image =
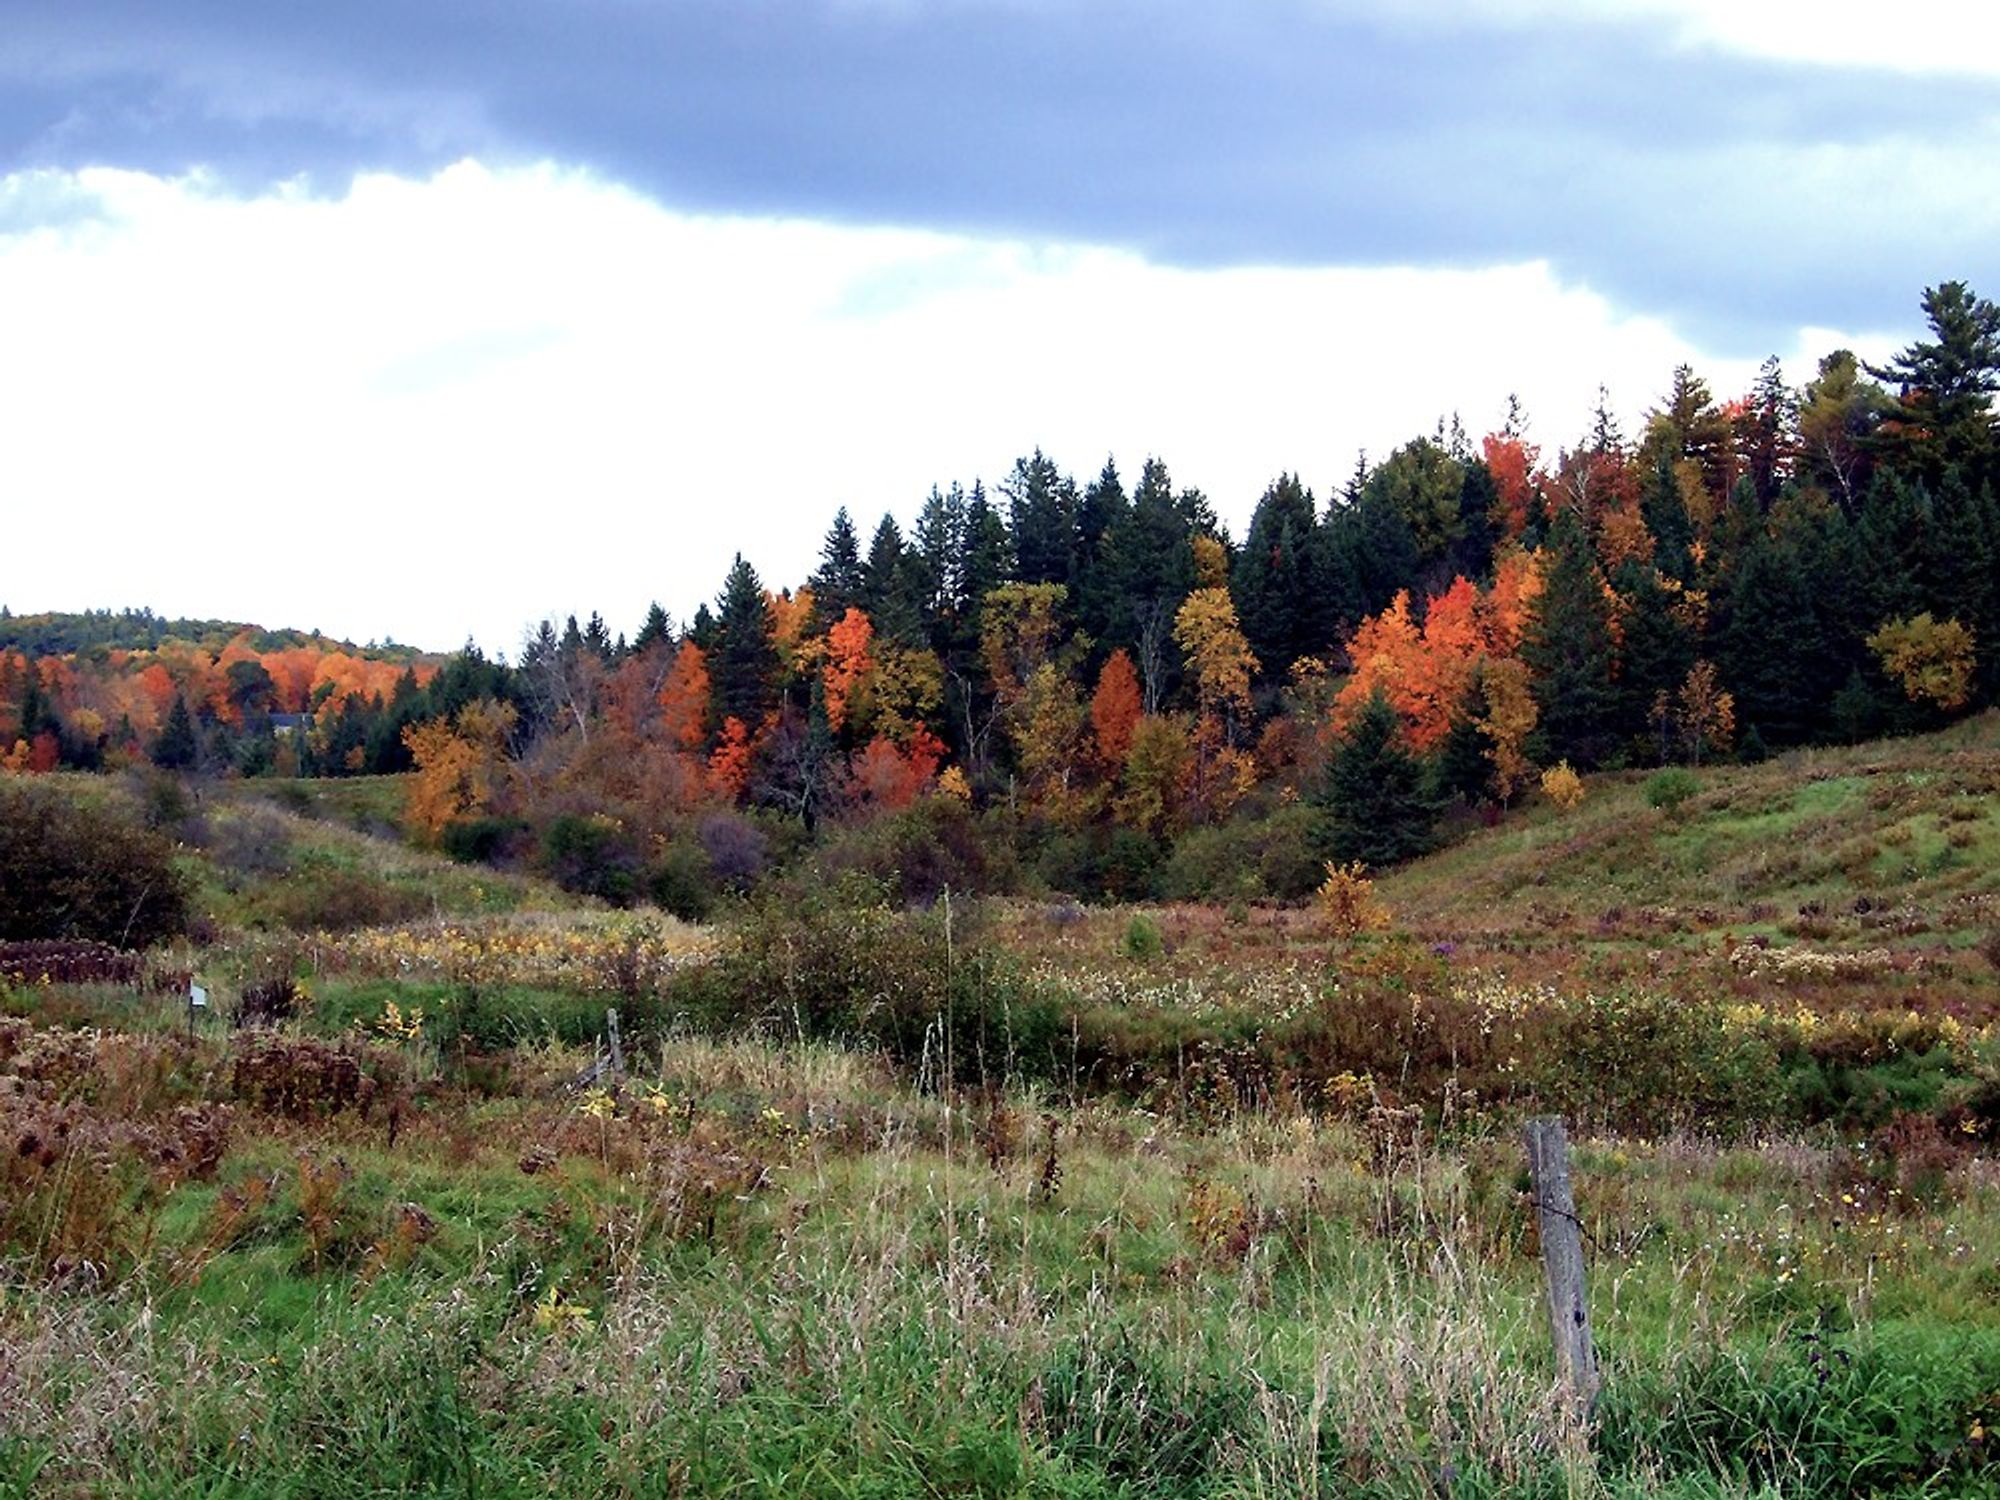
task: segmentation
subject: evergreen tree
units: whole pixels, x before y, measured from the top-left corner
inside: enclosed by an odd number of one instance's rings
[[[1191,517],[1201,514],[1202,502],[1191,493],[1176,496],[1166,463],[1150,457],[1143,466],[1127,520],[1109,537],[1112,570],[1122,586],[1106,630],[1105,648],[1127,650],[1139,671],[1147,712],[1157,712],[1174,691],[1180,676],[1180,656],[1171,638],[1175,616],[1195,585]]]
[[[633,652],[642,655],[656,646],[669,646],[673,645],[674,629],[671,619],[656,600],[650,605],[641,628],[631,645]]]
[[[1079,627],[1095,644],[1095,661],[1101,662],[1113,648],[1107,643],[1121,610],[1125,588],[1122,550],[1116,545],[1120,534],[1130,520],[1131,508],[1114,462],[1108,457],[1099,477],[1085,490],[1078,510],[1077,547],[1070,581],[1071,596],[1075,601]]]
[[[1868,610],[1867,627],[1872,629],[1888,619],[1908,617],[1930,606],[1932,594],[1930,572],[1938,548],[1931,495],[1921,479],[1898,473],[1880,473],[1870,487],[1858,528],[1861,561],[1864,570],[1858,582]]]
[[[1791,538],[1759,534],[1737,562],[1725,600],[1718,635],[1717,667],[1734,696],[1738,723],[1756,731],[1758,743],[1799,744],[1812,734],[1831,689],[1831,656],[1826,647],[1814,601]]]
[[[1439,747],[1436,765],[1436,784],[1440,798],[1458,798],[1468,804],[1477,804],[1488,799],[1492,790],[1491,739],[1481,726],[1488,710],[1482,669],[1476,667],[1460,701],[1455,705],[1444,740]]]
[[[1015,579],[1025,583],[1065,583],[1071,578],[1078,541],[1077,525],[1079,502],[1073,480],[1061,474],[1054,463],[1037,448],[1031,457],[1018,459],[1011,475],[1002,488],[1010,503],[1009,527],[1015,549]]]
[[[923,615],[913,570],[900,529],[892,516],[885,513],[875,531],[864,567],[860,605],[868,614],[880,639],[915,646],[923,643]]]
[[[1266,679],[1282,680],[1293,662],[1302,656],[1320,654],[1331,639],[1331,622],[1326,619],[1327,598],[1320,572],[1316,509],[1312,494],[1294,474],[1282,474],[1268,487],[1254,509],[1246,542],[1233,570],[1232,589],[1240,624]]]
[[[593,611],[583,635],[583,646],[593,653],[606,665],[610,665],[614,658],[614,650],[607,626],[599,612]]]
[[[1371,482],[1365,486],[1355,513],[1355,531],[1352,544],[1361,615],[1375,615],[1390,604],[1398,592],[1416,584],[1421,557],[1412,529],[1384,486]]]
[[[1520,651],[1534,675],[1533,691],[1539,712],[1539,731],[1550,759],[1566,759],[1585,769],[1599,764],[1615,741],[1616,690],[1613,683],[1613,650],[1607,603],[1590,541],[1574,508],[1564,507],[1557,517],[1548,543],[1553,559],[1546,567],[1542,587],[1533,604]]]
[[[194,766],[199,757],[199,745],[193,720],[184,697],[177,694],[164,725],[152,749],[152,760],[155,765],[172,770],[184,770]]]
[[[1621,737],[1636,747],[1658,749],[1650,724],[1654,703],[1663,694],[1672,699],[1696,661],[1696,644],[1692,632],[1674,611],[1674,599],[1651,566],[1630,560],[1620,568],[1616,588],[1623,605],[1623,628],[1619,651],[1617,728]]]
[[[857,534],[847,509],[843,506],[838,511],[822,547],[820,565],[808,580],[814,596],[815,623],[821,628],[839,620],[848,608],[860,605],[864,588],[864,574]]]
[[[705,602],[698,606],[689,628],[688,638],[705,653],[712,652],[719,638],[720,625],[714,613]]]
[[[952,627],[965,610],[964,582],[967,515],[967,503],[963,489],[955,482],[948,493],[941,493],[934,485],[919,513],[912,535],[911,576],[931,645],[941,651],[948,648]]]
[[[1491,471],[1483,459],[1472,458],[1463,461],[1457,530],[1446,556],[1446,571],[1479,583],[1490,575],[1498,538],[1492,517],[1498,504],[1499,492]]]
[[[779,665],[767,596],[756,573],[739,553],[735,558],[716,606],[714,641],[709,664],[715,723],[734,716],[754,733],[776,702],[775,683]]]
[[[1695,534],[1672,459],[1663,452],[1654,466],[1641,495],[1641,516],[1654,542],[1654,563],[1661,574],[1685,584],[1692,582],[1694,577],[1692,550]]]
[[[1426,785],[1424,766],[1402,743],[1399,721],[1385,694],[1378,690],[1365,704],[1333,752],[1324,781],[1312,801],[1318,815],[1314,831],[1315,844],[1326,857],[1340,864],[1358,860],[1372,868],[1389,866],[1424,853],[1430,848],[1438,809]]]
[[[1881,433],[1893,454],[1935,479],[1946,465],[1961,464],[1976,472],[1993,456],[1996,436],[1991,400],[2000,387],[2000,306],[1972,294],[1964,282],[1950,281],[1926,290],[1921,304],[1936,339],[1915,341],[1883,367],[1869,367],[1870,373],[1901,388],[1892,417]]]
[[[1972,629],[1977,662],[1977,678],[1984,693],[1990,696],[2000,683],[2000,513],[1990,486],[1973,493],[1956,467],[1945,470],[1935,506],[1935,548],[1928,576],[1930,608],[1935,617],[1955,619]]]

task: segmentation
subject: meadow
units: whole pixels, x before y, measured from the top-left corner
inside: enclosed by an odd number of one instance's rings
[[[2000,1494],[2000,1029],[2000,723],[1990,714],[1940,736],[1703,772],[1691,794],[1662,799],[1643,776],[1594,778],[1580,807],[1531,806],[1375,883],[1385,925],[1342,932],[1313,906],[1092,907],[1034,894],[904,909],[862,878],[783,880],[704,925],[599,908],[528,878],[451,864],[383,837],[391,783],[341,787],[336,806],[239,785],[175,809],[202,930],[133,958],[85,946],[4,949],[0,1017],[0,1490],[46,1495],[1701,1496]],[[1569,1121],[1605,1389],[1581,1416],[1555,1384],[1520,1123],[1551,1112]],[[610,1010],[617,1010],[625,1071],[604,1065]],[[135,793],[78,778],[66,794],[112,800]]]

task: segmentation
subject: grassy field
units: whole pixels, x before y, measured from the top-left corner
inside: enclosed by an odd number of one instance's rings
[[[1530,809],[1380,883],[1391,930],[1342,939],[1308,911],[996,902],[904,914],[859,888],[782,889],[713,929],[590,909],[534,882],[445,864],[367,833],[380,791],[313,809],[230,790],[175,814],[203,825],[188,852],[213,931],[119,976],[0,982],[0,1492],[49,1495],[1700,1496],[2000,1494],[1989,1431],[2000,1418],[2000,919],[2000,727],[1990,715],[1947,738],[1712,771],[1676,813],[1648,807],[1642,779],[1596,781],[1577,810]],[[1540,1110],[1570,1119],[1605,1393],[1584,1420],[1556,1392],[1518,1124]],[[619,1010],[629,1069],[589,1080],[610,1008]],[[192,1029],[176,981],[193,971],[218,1002]],[[319,901],[352,917],[320,931],[299,918]]]

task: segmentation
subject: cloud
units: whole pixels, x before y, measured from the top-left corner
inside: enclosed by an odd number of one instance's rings
[[[1475,267],[1545,259],[1562,275],[1747,355],[1810,319],[1868,323],[1899,316],[1918,287],[1946,276],[2000,282],[2000,48],[1983,45],[2000,22],[1968,4],[1928,0],[1860,28],[1852,5],[1481,0],[1472,6],[1260,0],[1233,5],[1029,0],[534,0],[501,8],[465,0],[356,0],[316,7],[246,6],[226,0],[15,0],[0,137],[15,166],[116,163],[172,174],[203,165],[241,188],[302,176],[332,194],[356,171],[429,172],[459,157],[577,162],[676,208],[1116,245],[1166,264]]]
[[[534,617],[597,608],[628,631],[654,597],[684,618],[713,591],[739,548],[774,586],[804,578],[836,505],[909,519],[931,485],[996,479],[1036,444],[1083,476],[1114,454],[1129,476],[1151,454],[1209,494],[1239,534],[1258,493],[1279,470],[1300,471],[1324,496],[1364,447],[1378,456],[1457,409],[1476,435],[1518,390],[1550,448],[1584,431],[1599,380],[1609,383],[1629,428],[1687,358],[1725,392],[1747,387],[1751,363],[1704,358],[1662,320],[1628,315],[1537,261],[1475,271],[1174,267],[1106,246],[671,211],[598,175],[544,165],[500,169],[466,161],[425,177],[365,174],[337,197],[286,187],[242,198],[215,181],[106,169],[0,183],[0,203],[25,195],[94,209],[0,235],[0,409],[8,412],[6,601],[16,610],[133,604],[449,647],[471,632],[490,649],[511,649]],[[1796,335],[1783,345],[1797,379],[1851,331]],[[1878,357],[1908,333],[1861,344]]]

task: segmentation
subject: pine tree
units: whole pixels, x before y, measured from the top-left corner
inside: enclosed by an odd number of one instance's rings
[[[1599,764],[1616,740],[1617,695],[1612,679],[1614,657],[1607,602],[1590,541],[1573,507],[1563,507],[1548,541],[1553,560],[1545,568],[1542,588],[1533,603],[1520,654],[1534,674],[1534,695],[1539,713],[1540,732],[1550,760],[1567,760],[1585,769]]]
[[[955,482],[947,494],[932,487],[913,528],[910,565],[913,590],[918,599],[927,637],[934,649],[948,650],[952,625],[960,618],[965,607],[964,578],[967,515],[965,491]]]
[[[1814,601],[1790,538],[1759,534],[1736,563],[1723,609],[1717,639],[1717,664],[1735,700],[1738,722],[1746,726],[1743,744],[1747,747],[1754,731],[1756,745],[1800,743],[1808,738],[1822,719],[1822,710],[1832,690],[1831,667]]]
[[[1326,616],[1327,597],[1320,574],[1316,508],[1312,494],[1294,474],[1282,474],[1268,487],[1254,509],[1246,542],[1235,566],[1232,587],[1243,630],[1267,678],[1281,679],[1300,656],[1319,655],[1331,640],[1331,625]]]
[[[847,608],[860,606],[864,585],[864,576],[857,535],[848,510],[844,506],[839,509],[822,546],[820,565],[808,581],[814,596],[815,623],[820,629],[841,618]]]
[[[1315,844],[1327,859],[1342,864],[1358,861],[1376,869],[1420,855],[1430,849],[1438,809],[1427,787],[1424,766],[1403,744],[1397,717],[1385,694],[1379,691],[1372,695],[1335,749],[1324,780],[1313,800],[1318,816],[1314,832]]]
[[[1115,543],[1129,521],[1131,508],[1114,462],[1108,458],[1099,476],[1085,491],[1078,510],[1077,545],[1069,584],[1076,605],[1079,627],[1095,644],[1094,659],[1101,662],[1112,648],[1107,643],[1120,612],[1125,590],[1123,556]]]
[[[1660,694],[1673,694],[1694,664],[1697,651],[1693,633],[1674,611],[1674,600],[1652,566],[1629,560],[1620,570],[1616,588],[1622,603],[1622,638],[1618,649],[1619,670],[1616,683],[1618,699],[1617,730],[1623,740],[1638,745],[1650,745],[1654,737],[1649,732],[1653,706]]]
[[[779,665],[768,602],[758,575],[739,553],[735,558],[716,607],[715,644],[709,658],[715,723],[734,716],[754,733],[776,701],[775,681]]]
[[[632,652],[643,655],[657,645],[669,647],[673,644],[674,628],[671,619],[656,600],[650,605],[641,628],[631,645]]]
[[[1492,793],[1491,738],[1481,726],[1488,712],[1482,669],[1477,667],[1452,715],[1447,733],[1438,750],[1436,766],[1436,787],[1441,798],[1456,797],[1471,805],[1485,801]]]
[[[1692,549],[1695,531],[1671,457],[1662,452],[1641,494],[1641,516],[1654,542],[1654,564],[1663,575],[1685,584],[1691,582],[1694,576]]]
[[[152,758],[154,764],[166,769],[182,770],[192,767],[199,757],[199,745],[193,720],[184,697],[177,694],[164,726],[153,747]]]
[[[878,634],[886,640],[908,645],[923,645],[923,614],[909,557],[900,529],[892,516],[885,513],[873,535],[863,574],[860,607],[868,614]]]
[[[1976,472],[1993,454],[1996,447],[1992,397],[2000,388],[2000,305],[1974,295],[1962,281],[1950,281],[1926,290],[1921,304],[1936,339],[1914,341],[1883,367],[1868,366],[1870,373],[1901,388],[1891,418],[1879,434],[1893,456],[1935,479],[1947,465],[1962,464]]]
[[[1067,583],[1074,570],[1074,557],[1078,543],[1077,525],[1079,502],[1073,480],[1061,474],[1054,463],[1037,448],[1031,457],[1018,459],[1002,490],[1010,504],[1009,528],[1015,547],[1015,579],[1025,583]]]

